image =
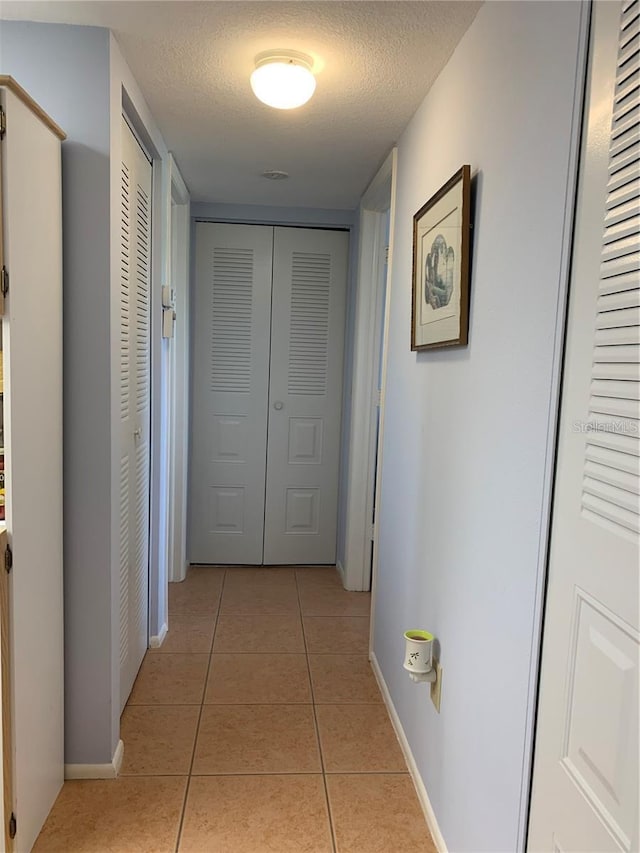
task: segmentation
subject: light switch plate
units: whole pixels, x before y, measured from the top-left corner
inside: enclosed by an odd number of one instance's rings
[[[437,712],[440,713],[441,698],[442,678],[443,671],[439,661],[434,660],[433,665],[436,672],[436,680],[430,683],[430,694],[432,702]]]

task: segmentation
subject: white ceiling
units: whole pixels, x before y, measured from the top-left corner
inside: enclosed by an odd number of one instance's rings
[[[421,0],[373,2],[362,0],[318,2],[314,0],[242,2],[235,0],[211,2],[125,2],[41,2],[1,0],[1,18],[111,27],[196,201],[208,201],[352,209],[477,13],[479,2]],[[283,46],[312,55],[317,79],[316,93],[308,104],[294,111],[276,111],[256,101],[248,84],[256,53]],[[266,168],[288,171],[290,179],[275,182],[260,176]]]

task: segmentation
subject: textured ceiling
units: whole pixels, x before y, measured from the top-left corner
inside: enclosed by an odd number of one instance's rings
[[[409,2],[333,1],[227,2],[121,2],[33,2],[1,0],[1,18],[104,26],[112,29],[192,193],[192,200],[331,208],[354,208],[372,176],[399,136],[478,11],[480,2],[413,0]],[[257,52],[283,46],[312,55],[317,79],[316,93],[308,104],[294,111],[276,111],[255,100],[248,83]],[[291,179],[276,182],[260,177],[267,168],[288,171]]]

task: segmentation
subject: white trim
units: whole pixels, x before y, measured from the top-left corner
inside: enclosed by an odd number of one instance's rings
[[[440,829],[424,783],[418,769],[407,738],[388,689],[381,670],[374,653],[370,653],[370,659],[371,665],[382,694],[384,702],[400,745],[416,790],[416,793],[424,814],[426,822],[430,831],[438,853],[447,853],[446,843]]]
[[[338,558],[336,561],[336,568],[340,577],[341,582],[345,587],[345,571],[342,563]]]
[[[381,495],[383,466],[383,446],[388,357],[388,346],[391,298],[392,292],[392,272],[394,252],[396,196],[397,188],[397,147],[392,150],[391,195],[389,233],[389,250],[387,270],[387,283],[384,313],[384,325],[382,349],[382,367],[379,422],[377,457],[377,469],[378,473],[376,487],[375,503],[379,508]],[[370,635],[369,643],[370,655],[373,656],[377,590],[378,551],[379,541],[379,525],[375,524],[374,529],[371,586]]]
[[[168,627],[167,623],[163,623],[158,634],[150,637],[149,642],[149,648],[156,649],[161,647],[165,639],[168,632]]]
[[[168,581],[181,581],[185,579],[187,567],[187,506],[188,492],[189,388],[190,318],[190,231],[191,227],[189,193],[172,154],[169,158],[170,188],[167,213],[168,223],[169,281],[175,292],[176,304],[175,336],[170,341],[168,388],[168,406],[169,432],[167,443],[168,497],[167,552],[169,556]]]
[[[377,366],[380,362],[379,343],[380,324],[383,316],[383,279],[382,244],[386,210],[391,210],[396,154],[395,148],[389,155],[363,196],[360,207],[360,239],[358,257],[358,281],[357,288],[349,446],[344,573],[345,587],[349,590],[365,590],[370,588],[371,546],[370,532],[376,452],[373,411],[377,404]],[[390,279],[391,252],[390,247],[387,268],[387,290]]]
[[[119,740],[111,763],[99,764],[65,764],[64,773],[65,780],[89,779],[114,779],[118,776],[122,766],[124,751],[124,745],[122,740]]]
[[[575,210],[577,202],[579,160],[587,76],[591,4],[581,4],[579,42],[576,69],[571,135],[571,146],[567,170],[564,218],[556,320],[553,344],[553,363],[548,412],[544,478],[540,514],[542,522],[540,526],[536,573],[535,599],[528,684],[522,777],[519,809],[517,842],[519,850],[526,850],[531,796],[540,665],[552,507],[552,500],[555,477],[557,435],[566,331],[566,318],[574,237]]]

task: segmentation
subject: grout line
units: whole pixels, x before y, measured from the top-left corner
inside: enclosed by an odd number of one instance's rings
[[[297,571],[294,574],[298,599],[299,615],[302,628],[303,641],[307,663],[307,668],[312,700],[312,709],[321,766],[324,791],[333,853],[337,853],[337,847],[332,815],[329,799],[324,759],[317,716],[314,690],[311,675],[311,670],[303,617]]]
[[[191,781],[202,716],[205,706],[204,702],[211,668],[213,646],[219,618],[227,572],[225,568],[220,591],[220,595],[218,605],[214,618],[214,628],[209,655],[208,663],[201,697],[200,708],[196,727],[190,764],[189,767],[182,808],[176,840],[175,853],[179,851],[184,824],[186,808]]]

